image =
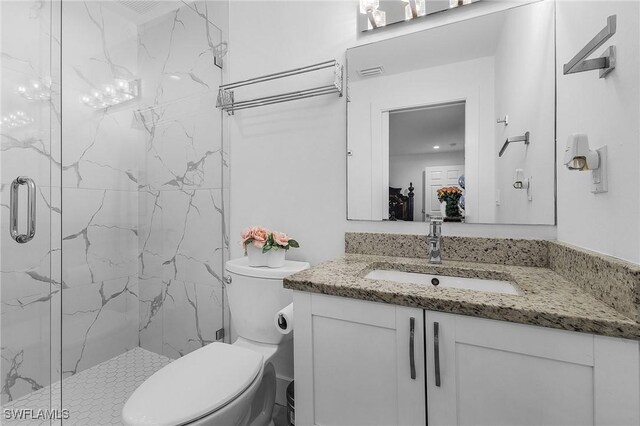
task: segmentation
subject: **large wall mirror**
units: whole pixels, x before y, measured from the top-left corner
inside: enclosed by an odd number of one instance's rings
[[[428,221],[432,216],[442,216],[449,222],[504,224],[555,224],[555,3],[547,0],[527,4],[434,28],[353,48],[347,51],[348,101],[348,220]]]

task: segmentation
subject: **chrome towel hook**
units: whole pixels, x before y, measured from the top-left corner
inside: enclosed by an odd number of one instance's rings
[[[516,142],[524,142],[525,145],[528,145],[530,142],[530,133],[527,131],[524,135],[510,138],[506,139],[506,140],[501,149],[499,152],[499,157],[503,157],[502,156],[506,150],[509,144]]]

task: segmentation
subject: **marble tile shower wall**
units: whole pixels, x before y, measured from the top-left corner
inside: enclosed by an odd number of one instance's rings
[[[216,340],[216,330],[223,328],[223,264],[228,245],[228,163],[222,144],[221,114],[215,109],[217,88],[221,82],[221,70],[214,65],[214,56],[223,49],[220,31],[213,25],[210,2],[193,3],[140,28],[138,53],[144,105],[137,118],[145,133],[144,167],[139,177],[139,258],[140,344],[143,348],[176,358]]]
[[[144,135],[132,125],[134,112],[139,106],[134,102],[103,109],[94,109],[81,102],[81,98],[114,83],[115,79],[138,78],[137,27],[109,9],[101,2],[85,2],[62,2],[62,22],[63,127],[62,134],[62,278],[65,287],[62,292],[62,373],[65,378],[137,346],[138,291],[137,264],[138,230],[138,197],[139,155],[144,145]]]

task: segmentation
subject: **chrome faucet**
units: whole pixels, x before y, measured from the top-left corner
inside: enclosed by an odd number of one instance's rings
[[[441,233],[442,217],[431,217],[429,227],[430,231],[427,238],[429,247],[429,263],[436,264],[442,263],[441,254]]]

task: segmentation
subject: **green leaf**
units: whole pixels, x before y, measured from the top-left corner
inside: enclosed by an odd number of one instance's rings
[[[296,240],[290,239],[288,242],[288,244],[290,247],[299,248],[299,244]]]
[[[262,252],[265,253],[272,249],[274,247],[271,244],[267,243],[263,246]]]

